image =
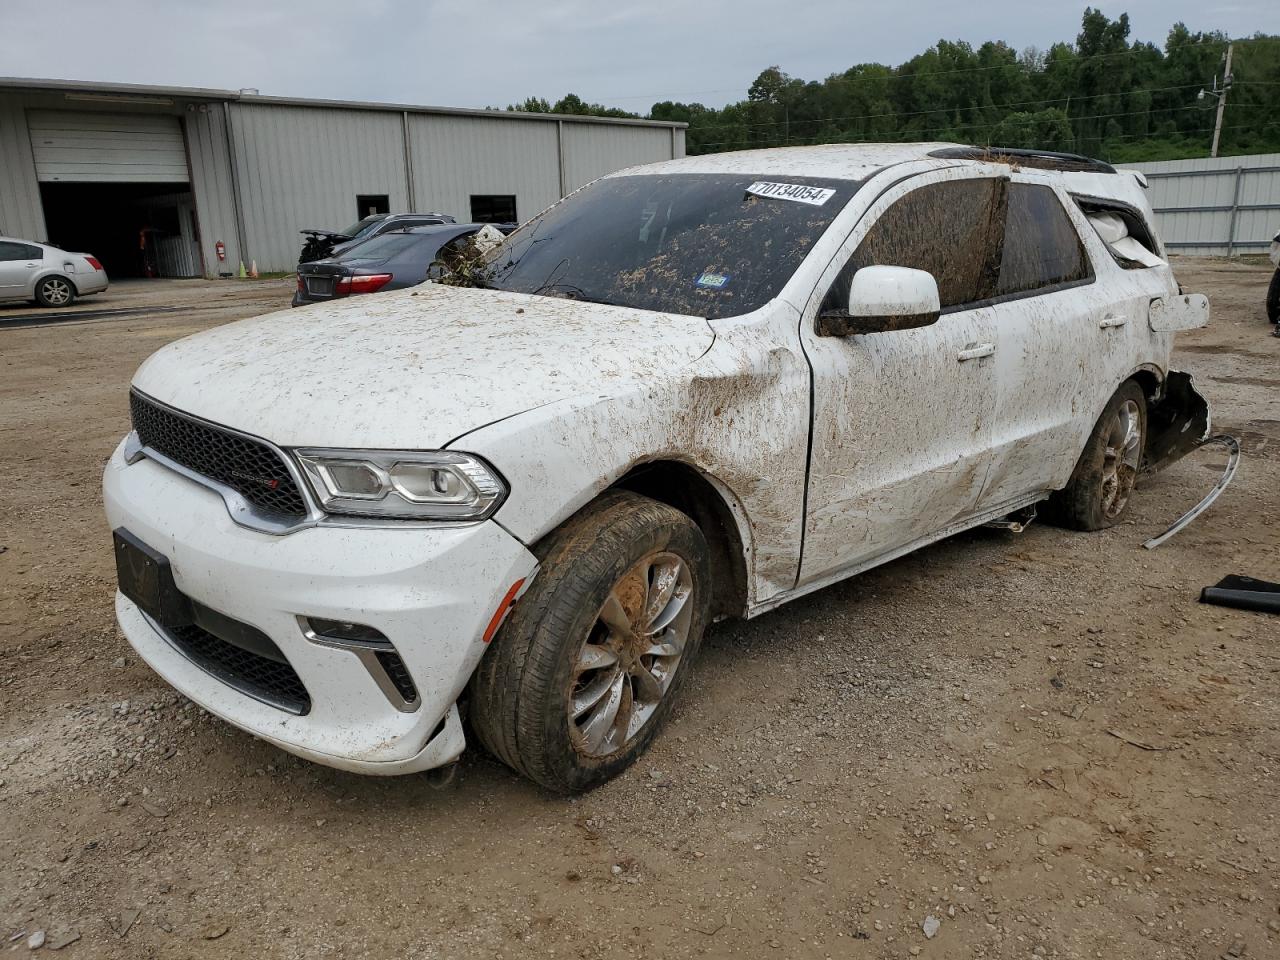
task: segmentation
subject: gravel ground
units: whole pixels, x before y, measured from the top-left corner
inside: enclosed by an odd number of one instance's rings
[[[1232,572],[1280,580],[1280,340],[1270,337],[1261,310],[1270,269],[1256,263],[1181,260],[1182,283],[1213,298],[1213,326],[1181,337],[1176,359],[1212,400],[1216,429],[1241,437],[1246,457],[1236,481],[1205,517],[1153,553],[1140,546],[1202,496],[1220,473],[1225,455],[1205,449],[1140,486],[1127,523],[1097,535],[1036,525],[1020,536],[986,529],[959,536],[754,620],[714,627],[684,701],[650,753],[625,776],[576,801],[549,797],[473,750],[448,788],[434,789],[424,777],[370,780],[310,765],[230,728],[169,690],[132,652],[113,625],[111,553],[98,490],[101,465],[127,426],[126,382],[139,361],[171,339],[287,302],[289,281],[158,282],[116,287],[84,308],[182,307],[179,311],[21,327],[32,311],[0,308],[0,651],[0,951],[26,955],[30,943],[74,957],[858,957],[1263,958],[1280,956],[1280,698],[1280,624],[1271,616],[1198,605],[1198,589]]]

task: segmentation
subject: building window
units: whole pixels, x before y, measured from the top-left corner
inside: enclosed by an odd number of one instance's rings
[[[375,214],[390,214],[389,195],[357,195],[357,202],[358,211],[357,220]]]
[[[487,223],[517,223],[516,197],[512,195],[472,195],[470,199],[471,215],[472,222]]]

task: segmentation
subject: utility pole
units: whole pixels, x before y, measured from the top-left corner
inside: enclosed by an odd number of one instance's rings
[[[1212,142],[1210,157],[1215,159],[1218,155],[1219,143],[1227,95],[1232,82],[1231,70],[1233,49],[1233,43],[1229,43],[1226,52],[1222,90],[1218,96],[1215,127]]]

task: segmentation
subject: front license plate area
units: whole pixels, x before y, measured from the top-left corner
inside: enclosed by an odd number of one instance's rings
[[[188,625],[193,621],[190,601],[177,589],[168,558],[149,547],[125,529],[120,528],[112,532],[119,590],[143,611],[163,626],[174,627]]]

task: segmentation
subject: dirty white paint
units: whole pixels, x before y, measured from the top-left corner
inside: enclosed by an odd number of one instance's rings
[[[173,343],[146,360],[133,379],[136,388],[183,411],[266,438],[282,446],[432,449],[484,424],[548,403],[615,394],[630,385],[645,384],[694,360],[711,346],[713,335],[704,319],[579,303],[563,299],[427,284],[388,294],[307,306],[234,323]]]
[[[982,162],[931,159],[928,144],[813,147],[680,159],[618,174],[745,173],[773,182],[808,176],[865,180],[776,298],[752,314],[714,321],[528,295],[435,286],[288,311],[216,329],[166,347],[139,369],[134,385],[164,403],[288,447],[452,449],[482,456],[507,480],[511,494],[491,522],[449,528],[417,523],[360,531],[319,527],[275,537],[234,526],[217,496],[149,461],[127,467],[118,452],[105,476],[109,517],[173,559],[184,591],[271,634],[326,703],[313,718],[286,718],[233,692],[184,663],[123,600],[120,622],[143,656],[180,689],[228,719],[301,754],[352,767],[386,762],[415,769],[455,756],[461,740],[421,755],[423,727],[447,714],[480,655],[477,639],[508,585],[535,570],[529,548],[636,465],[666,459],[691,465],[710,479],[734,516],[746,555],[748,615],[1030,502],[1065,484],[1091,429],[1117,386],[1140,369],[1161,378],[1167,370],[1173,320],[1149,319],[1149,304],[1177,294],[1169,267],[1123,270],[1069,198],[1070,192],[1121,200],[1151,214],[1133,176],[1047,173]],[[930,182],[1001,176],[1049,186],[1063,202],[1093,264],[1093,279],[1064,289],[952,311],[925,327],[841,338],[817,337],[814,324],[822,297],[876,218],[898,198]],[[397,641],[426,696],[418,721],[396,714],[340,652],[306,645],[295,622],[302,613],[373,623]]]
[[[1148,318],[1150,328],[1153,332],[1164,333],[1195,329],[1206,326],[1209,320],[1209,305],[1207,297],[1201,294],[1187,294],[1162,297],[1152,301]]]
[[[104,472],[104,500],[111,529],[122,527],[169,558],[179,590],[212,608],[267,632],[295,668],[312,698],[311,712],[297,717],[252,699],[211,677],[172,647],[128,599],[116,597],[119,625],[140,655],[175,688],[224,719],[309,759],[366,773],[402,773],[431,768],[455,758],[464,746],[460,725],[451,716],[443,734],[427,743],[438,723],[450,710],[485,649],[479,637],[511,584],[536,570],[536,561],[526,548],[494,524],[402,524],[397,529],[352,527],[302,530],[288,536],[270,536],[235,525],[218,494],[184,479],[149,459],[127,466],[118,448]],[[352,651],[317,645],[305,637],[298,616],[348,620],[376,627],[394,643],[420,690],[421,706],[413,713],[396,710]]]

